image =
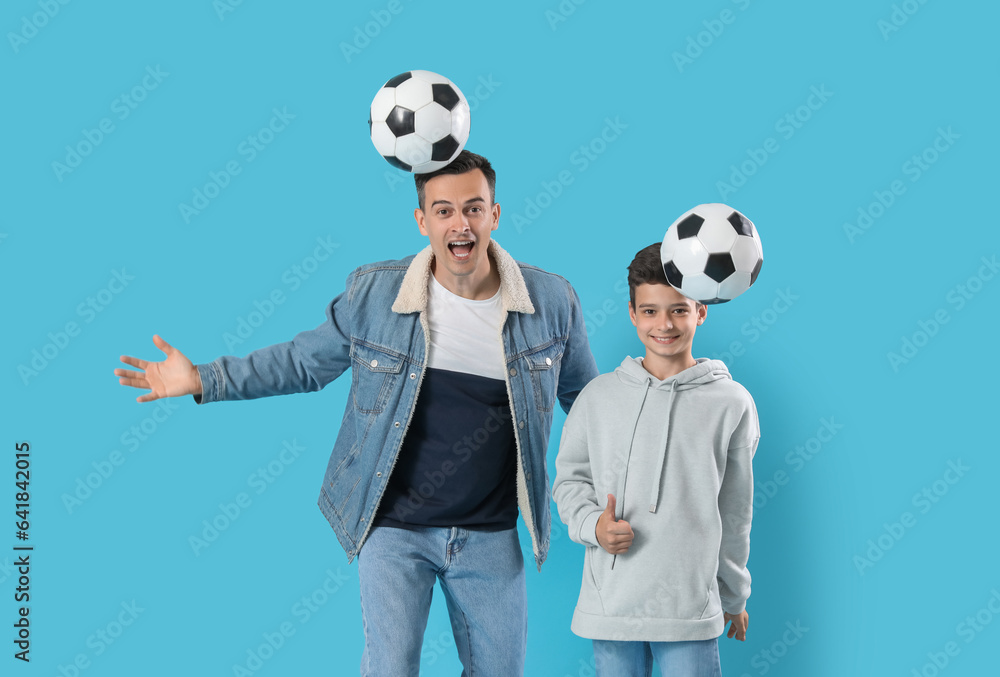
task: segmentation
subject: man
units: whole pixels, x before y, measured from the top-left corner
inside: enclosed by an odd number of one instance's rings
[[[199,404],[319,390],[351,367],[352,382],[348,406],[324,478],[319,504],[351,561],[357,556],[366,644],[362,662],[362,675],[416,675],[434,581],[441,581],[465,674],[508,676],[523,674],[526,634],[526,607],[523,563],[515,525],[518,507],[530,534],[538,567],[548,554],[550,519],[546,451],[555,398],[567,412],[581,389],[597,375],[576,293],[564,278],[515,261],[490,238],[499,225],[500,205],[495,202],[495,173],[487,159],[464,150],[450,165],[434,173],[415,176],[419,205],[413,215],[430,245],[416,256],[362,266],[349,275],[345,290],[327,307],[327,322],[287,342],[260,349],[243,358],[225,357],[197,367],[156,335],[154,342],[168,357],[158,364],[123,356],[122,361],[146,372],[116,369],[121,384],[151,389],[137,401],[192,394]]]

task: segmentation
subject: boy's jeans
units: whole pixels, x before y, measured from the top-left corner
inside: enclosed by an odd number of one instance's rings
[[[722,677],[718,648],[718,638],[698,641],[654,642],[637,642],[594,640],[595,661],[597,677],[651,677],[654,656],[663,677]]]
[[[496,532],[477,531],[458,528],[423,528],[415,530],[378,526],[372,530],[359,556],[359,573],[365,644],[361,670],[362,676],[383,677],[417,676],[421,665],[421,648],[435,581],[441,582],[460,659],[464,667],[463,676],[492,677],[518,677],[523,674],[527,619],[524,565],[516,529]],[[424,663],[429,666],[432,654],[425,655]]]

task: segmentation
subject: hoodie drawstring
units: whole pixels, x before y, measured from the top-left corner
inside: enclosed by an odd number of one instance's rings
[[[638,407],[636,407],[636,415],[633,424],[632,434],[630,440],[621,481],[616,496],[616,512],[615,519],[617,520],[624,517],[625,493],[627,482],[628,471],[632,450],[640,416],[648,393],[650,389],[648,382],[643,389],[642,394]],[[613,570],[617,555],[614,555],[612,561],[611,568]]]
[[[649,512],[655,513],[660,497],[660,488],[663,471],[666,461],[666,452],[669,435],[670,419],[677,381],[675,380],[671,382],[670,394],[668,401],[666,419],[664,423],[663,435],[659,448],[660,457],[656,467],[656,474],[654,478],[650,500],[649,508]],[[635,434],[633,430],[633,439]]]

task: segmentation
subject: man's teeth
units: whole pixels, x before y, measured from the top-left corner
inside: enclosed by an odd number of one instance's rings
[[[464,259],[471,256],[471,251],[474,246],[473,241],[453,241],[448,244],[450,250],[456,258]]]

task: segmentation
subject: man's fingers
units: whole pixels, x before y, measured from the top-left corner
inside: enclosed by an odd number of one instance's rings
[[[155,392],[151,392],[141,396],[136,399],[136,401],[141,403],[146,402],[153,401],[160,398]]]
[[[125,363],[143,370],[147,368],[148,363],[147,361],[136,358],[130,356],[122,355],[120,358],[121,362]]]
[[[119,384],[133,387],[146,389],[150,389],[150,386],[147,380],[143,378],[119,378]]]
[[[153,338],[154,344],[164,353],[169,356],[175,349],[158,335],[154,335]]]
[[[130,370],[120,369],[120,368],[113,371],[116,376],[128,378],[145,378],[145,373]]]

